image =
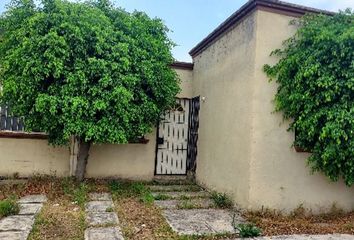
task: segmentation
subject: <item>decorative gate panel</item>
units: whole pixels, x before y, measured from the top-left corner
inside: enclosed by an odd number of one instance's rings
[[[199,112],[200,106],[199,97],[191,99],[177,99],[175,107],[166,113],[160,121],[157,133],[157,145],[156,158],[155,175],[186,175],[188,170],[195,172],[196,168],[197,146],[199,122]]]
[[[199,118],[200,102],[200,98],[199,96],[190,100],[190,107],[189,128],[188,144],[187,159],[187,170],[195,173],[196,169],[197,147],[198,138],[199,124]]]
[[[160,122],[158,129],[157,140],[156,166],[155,173],[158,175],[183,175],[187,173],[187,158],[188,136],[190,105],[190,99],[176,99],[176,107],[165,114]]]

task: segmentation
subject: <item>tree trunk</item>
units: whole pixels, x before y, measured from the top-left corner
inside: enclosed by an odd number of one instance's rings
[[[78,137],[79,147],[77,158],[77,164],[75,174],[76,180],[80,182],[84,180],[86,169],[87,163],[89,156],[89,151],[91,146],[91,142],[87,142],[83,141],[80,137],[79,139]]]

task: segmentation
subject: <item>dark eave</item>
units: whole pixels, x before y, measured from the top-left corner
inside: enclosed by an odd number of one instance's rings
[[[333,15],[335,12],[331,12],[314,8],[307,7],[299,5],[276,0],[250,0],[227,19],[222,23],[211,33],[191,50],[189,53],[192,57],[196,56],[204,50],[233,26],[239,22],[246,16],[253,11],[257,9],[274,12],[281,14],[299,17],[307,13]]]
[[[172,63],[171,66],[172,68],[186,70],[193,70],[194,65],[193,63],[181,62],[175,61],[177,62]]]

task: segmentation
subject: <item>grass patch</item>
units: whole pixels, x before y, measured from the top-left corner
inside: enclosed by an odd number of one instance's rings
[[[74,202],[82,208],[84,208],[84,206],[88,199],[88,193],[90,189],[89,185],[86,183],[82,183],[78,184],[71,178],[64,178],[62,182],[62,187],[64,194],[65,194]]]
[[[140,197],[140,201],[142,201],[144,203],[149,204],[153,204],[154,200],[155,200],[153,195],[149,192],[146,193],[142,195],[144,196]]]
[[[121,182],[114,180],[110,181],[108,185],[109,189],[114,196],[119,197],[134,197],[141,196],[145,194],[150,192],[150,191],[143,183],[137,182]]]
[[[0,219],[4,217],[10,216],[11,215],[15,215],[19,213],[20,208],[18,203],[16,197],[11,197],[0,201]]]
[[[171,199],[169,195],[161,193],[160,193],[155,196],[154,197],[155,200],[167,200]]]
[[[115,200],[116,209],[120,219],[120,224],[125,240],[139,240],[143,239],[160,240],[205,240],[232,239],[236,237],[236,235],[225,234],[221,234],[201,236],[180,236],[173,232],[162,215],[161,210],[153,205],[147,205],[143,203],[137,198],[120,198]]]
[[[199,205],[194,203],[190,200],[184,200],[180,202],[177,206],[178,209],[193,209],[201,207]]]
[[[115,199],[120,198],[130,198],[132,197],[137,198],[143,203],[151,205],[154,201],[154,198],[149,188],[144,184],[140,182],[119,182],[114,180],[114,181],[109,182],[108,186],[112,194]]]
[[[236,226],[234,226],[235,229],[239,231],[239,236],[242,238],[247,238],[256,237],[260,236],[262,232],[261,231],[258,227],[253,224],[239,224]]]
[[[84,231],[87,226],[85,220],[85,214],[83,210],[72,204],[70,199],[65,196],[67,195],[63,195],[54,201],[47,202],[40,213],[37,217],[34,225],[28,240],[41,240],[43,239],[60,240],[68,239],[73,240],[82,240],[84,235]]]
[[[111,207],[110,207],[106,209],[105,212],[114,212],[114,209]]]
[[[215,192],[212,192],[211,197],[212,200],[215,206],[219,208],[231,208],[233,206],[233,202],[232,201],[225,193],[223,194]]]

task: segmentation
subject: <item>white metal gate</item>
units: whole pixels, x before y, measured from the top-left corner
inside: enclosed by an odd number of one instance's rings
[[[190,107],[190,99],[176,99],[176,106],[165,114],[160,122],[158,129],[157,140],[156,164],[155,173],[157,175],[185,175],[187,172],[187,158],[188,138]]]

